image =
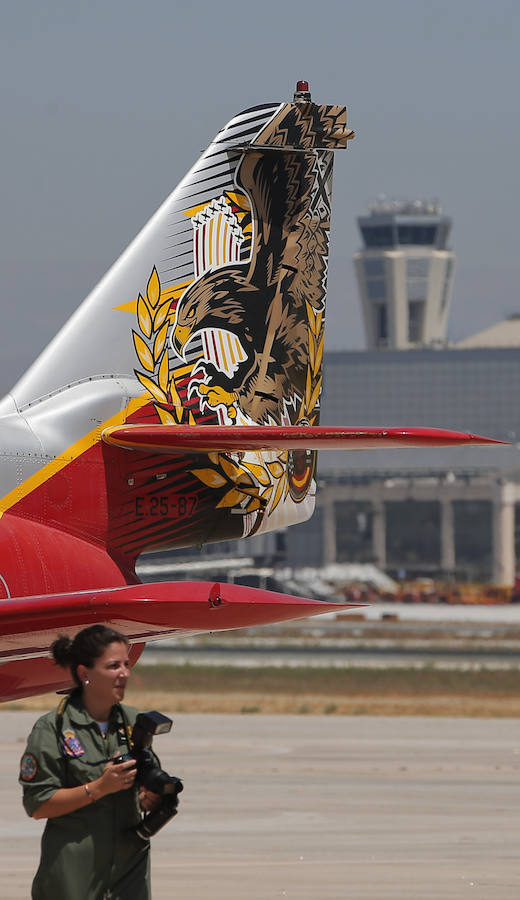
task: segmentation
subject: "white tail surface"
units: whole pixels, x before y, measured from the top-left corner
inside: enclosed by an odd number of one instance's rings
[[[194,241],[193,224],[201,214],[197,208],[213,208],[217,198],[235,190],[234,174],[242,152],[230,148],[239,144],[250,144],[280,108],[280,104],[271,104],[248,110],[232,119],[219,133],[195,165],[165,201],[17,384],[11,392],[18,408],[74,383],[106,376],[128,376],[135,384],[136,393],[143,392],[133,373],[138,362],[132,337],[138,294],[144,294],[152,272],[156,269],[162,295],[192,281],[208,267],[199,268],[201,256],[189,251]],[[208,233],[205,239],[208,265],[218,265],[230,259],[238,259],[243,239],[235,226],[225,223],[220,243]]]

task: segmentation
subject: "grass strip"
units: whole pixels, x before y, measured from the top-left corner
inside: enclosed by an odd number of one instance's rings
[[[313,695],[344,696],[377,696],[427,697],[440,696],[503,697],[520,698],[520,682],[517,670],[480,668],[467,670],[444,669],[428,666],[420,668],[408,667],[372,668],[354,667],[350,668],[284,667],[270,667],[240,668],[232,666],[176,665],[138,665],[133,669],[132,692],[153,690],[201,694],[245,693],[278,694],[297,696]]]
[[[496,670],[483,667],[464,671],[439,669],[432,666],[379,669],[358,667],[350,669],[301,667],[296,668],[212,666],[160,664],[136,666],[125,698],[126,702],[143,710],[155,708],[170,714],[195,713],[363,716],[435,716],[493,718],[518,718],[520,714],[519,673],[515,670]],[[56,694],[46,694],[1,704],[0,709],[44,711],[57,706]]]

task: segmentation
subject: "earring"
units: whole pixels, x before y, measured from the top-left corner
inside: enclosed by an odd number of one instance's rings
[[[89,685],[89,681],[90,680],[86,679],[85,678],[84,685]]]

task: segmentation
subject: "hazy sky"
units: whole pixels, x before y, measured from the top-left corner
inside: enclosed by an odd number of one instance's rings
[[[223,124],[242,109],[258,103],[291,99],[297,78],[309,79],[314,101],[346,104],[356,140],[336,157],[327,339],[328,349],[363,347],[363,332],[351,257],[360,244],[355,219],[378,194],[402,198],[438,198],[454,222],[451,242],[458,260],[449,332],[452,338],[476,331],[520,308],[519,194],[520,122],[517,97],[520,80],[520,2],[502,0],[357,0],[340,2],[297,0],[190,2],[159,0],[92,0],[81,4],[72,0],[4,0],[0,7],[0,91],[2,111],[0,241],[3,341],[0,365],[0,393],[9,389],[180,179]]]

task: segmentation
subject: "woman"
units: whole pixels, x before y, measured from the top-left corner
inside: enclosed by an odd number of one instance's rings
[[[138,711],[121,705],[130,673],[127,640],[123,635],[102,625],[95,625],[79,632],[73,640],[61,636],[51,647],[56,664],[70,669],[77,687],[59,706],[36,722],[21,760],[20,781],[23,787],[23,804],[30,817],[47,819],[43,835],[40,865],[32,886],[32,900],[150,900],[149,844],[135,834],[134,827],[141,819],[141,810],[148,811],[159,798],[135,785],[136,770],[134,759],[116,764],[115,758],[130,751],[131,731]]]

